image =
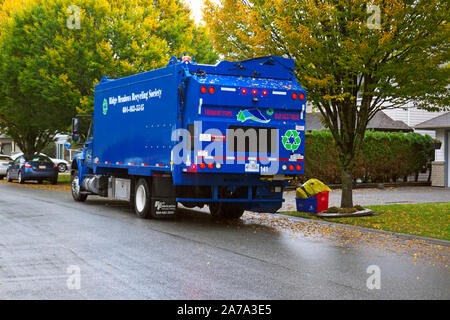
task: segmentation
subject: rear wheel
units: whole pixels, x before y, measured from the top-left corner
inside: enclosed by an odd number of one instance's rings
[[[241,206],[237,204],[227,203],[211,203],[209,206],[210,211],[211,215],[215,218],[222,219],[238,219],[243,215],[244,211],[244,210]]]
[[[18,183],[20,184],[24,184],[25,182],[24,178],[23,180],[22,172],[20,170],[18,173]]]
[[[80,188],[78,171],[74,171],[74,172],[71,178],[71,187],[73,199],[78,202],[82,202],[86,201],[87,197],[87,194],[81,194],[81,190]],[[56,181],[57,183],[57,178]]]
[[[60,173],[64,173],[67,169],[67,165],[65,163],[62,163],[58,164],[58,170]]]
[[[151,199],[150,188],[148,182],[144,179],[139,179],[136,185],[134,196],[133,198],[135,211],[137,215],[141,218],[146,219],[150,218],[151,214]]]

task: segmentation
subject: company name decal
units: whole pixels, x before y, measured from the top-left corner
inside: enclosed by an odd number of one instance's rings
[[[128,113],[135,112],[144,111],[144,104],[141,102],[144,102],[154,98],[158,98],[161,99],[163,92],[161,89],[151,89],[147,91],[135,92],[128,95],[121,95],[110,97],[103,101],[103,114],[106,115],[108,111],[108,106],[114,106],[122,104],[130,103],[134,102],[138,104],[132,105],[127,105],[122,107],[122,113]]]
[[[134,92],[129,95],[124,95],[122,96],[120,95],[116,97],[109,97],[109,105],[115,106],[115,105],[124,103],[133,102],[148,101],[149,99],[156,98],[161,98],[163,93],[161,89],[153,89],[155,90],[141,91],[140,93],[136,93]]]

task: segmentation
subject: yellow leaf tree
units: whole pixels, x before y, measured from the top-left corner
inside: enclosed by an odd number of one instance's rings
[[[227,0],[213,1],[207,0],[204,15],[207,26],[211,32],[216,50],[229,59],[244,59],[267,55],[283,56],[295,60],[297,80],[308,90],[308,99],[320,112],[326,126],[331,132],[339,151],[339,164],[341,168],[342,192],[341,207],[352,207],[352,170],[355,164],[355,153],[361,148],[367,124],[379,110],[404,106],[408,101],[413,101],[420,107],[432,110],[442,110],[449,107],[449,38],[449,2],[444,0],[293,0]]]

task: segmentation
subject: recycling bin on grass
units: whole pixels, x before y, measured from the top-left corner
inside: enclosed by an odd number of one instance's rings
[[[322,212],[328,210],[329,200],[329,194],[331,190],[327,186],[317,179],[310,179],[301,187],[296,190],[296,203],[298,212],[313,213],[317,213]]]

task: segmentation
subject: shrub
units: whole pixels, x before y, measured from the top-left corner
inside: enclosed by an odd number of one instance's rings
[[[361,178],[365,182],[386,182],[393,181],[420,172],[434,156],[434,152],[433,139],[429,136],[425,136],[415,133],[367,131],[365,137],[363,146],[356,156],[356,163],[353,174],[354,178]],[[328,184],[340,183],[340,170],[338,158],[338,152],[330,132],[326,130],[319,130],[306,133],[305,170],[304,180],[311,178],[317,178]]]

